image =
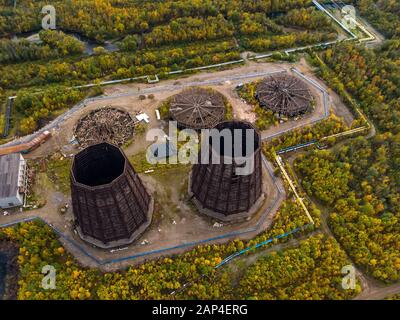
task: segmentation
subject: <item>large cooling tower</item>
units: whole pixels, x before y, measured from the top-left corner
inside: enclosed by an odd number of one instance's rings
[[[190,191],[193,201],[200,212],[223,221],[235,221],[250,217],[254,213],[259,209],[263,202],[262,181],[261,144],[261,140],[259,134],[250,123],[239,121],[228,121],[219,123],[215,128],[222,135],[217,139],[207,139],[209,152],[200,152],[199,159],[200,163],[193,166],[190,178]],[[253,159],[253,169],[246,174],[240,173],[239,170],[244,168],[243,163],[234,159],[230,164],[223,160],[231,154],[227,155],[222,147],[224,143],[223,132],[224,128],[233,133],[235,129],[240,129],[238,139],[240,143],[242,152],[242,156],[248,159]],[[254,153],[246,154],[246,144],[253,144]],[[216,164],[212,159],[213,155],[220,158],[220,163]],[[250,138],[246,137],[246,130],[253,131],[253,135]],[[204,163],[207,156],[209,159],[208,164]],[[204,150],[203,143],[201,149]]]
[[[71,170],[71,189],[73,209],[76,220],[76,230],[82,239],[101,248],[110,248],[128,244],[135,240],[149,225],[151,221],[153,206],[152,198],[146,190],[141,180],[122,151],[116,146],[106,143],[100,143],[88,147],[80,152],[75,156]]]

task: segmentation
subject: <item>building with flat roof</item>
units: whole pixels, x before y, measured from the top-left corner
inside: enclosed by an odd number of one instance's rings
[[[24,205],[24,198],[26,190],[26,162],[20,153],[11,154],[0,156],[0,208],[8,208],[20,206]]]

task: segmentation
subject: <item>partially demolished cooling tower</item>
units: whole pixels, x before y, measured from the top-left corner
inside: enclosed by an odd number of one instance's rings
[[[214,126],[225,118],[225,105],[224,96],[217,91],[208,88],[193,87],[184,90],[172,98],[170,102],[170,117],[177,122],[179,128],[190,128],[196,130],[215,127]]]
[[[233,133],[235,129],[240,129],[238,139],[241,146],[242,156],[248,160],[253,159],[253,168],[245,174],[239,172],[244,169],[244,163],[233,157],[231,164],[226,164],[225,159],[229,159],[230,155],[226,155],[223,147],[225,138],[209,139],[205,143],[209,144],[209,152],[200,152],[199,161],[200,163],[193,166],[190,179],[190,191],[194,203],[200,212],[214,218],[223,221],[235,221],[245,219],[251,216],[259,209],[263,202],[262,179],[261,144],[260,135],[250,123],[239,121],[228,121],[219,123],[215,128],[222,136],[223,130]],[[248,143],[253,144],[254,149],[254,153],[246,154],[246,146]],[[220,158],[220,163],[216,164],[212,161],[213,154]],[[246,130],[253,131],[253,135],[249,138],[246,134]],[[208,165],[201,158],[209,158]],[[205,146],[202,144],[202,151]]]
[[[128,244],[134,241],[149,225],[151,221],[153,206],[152,198],[146,190],[141,180],[120,148],[108,143],[100,143],[88,147],[80,152],[75,156],[71,170],[71,189],[73,209],[78,234],[84,240],[100,248],[110,248]]]

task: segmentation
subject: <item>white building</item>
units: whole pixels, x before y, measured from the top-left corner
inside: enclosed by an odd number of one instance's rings
[[[24,205],[24,198],[26,190],[26,162],[22,156],[22,155],[18,153],[0,156],[0,208],[8,208],[20,206]]]

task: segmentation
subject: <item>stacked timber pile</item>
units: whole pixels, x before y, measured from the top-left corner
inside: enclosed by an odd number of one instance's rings
[[[81,147],[85,148],[91,145],[103,142],[107,142],[119,146],[121,146],[130,140],[133,136],[135,123],[131,116],[125,111],[110,107],[106,107],[94,110],[79,120],[75,130],[75,136]]]

